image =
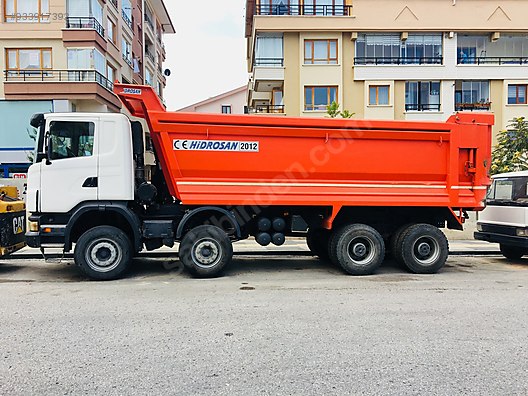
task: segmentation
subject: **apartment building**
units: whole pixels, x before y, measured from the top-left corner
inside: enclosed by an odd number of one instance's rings
[[[31,114],[38,112],[86,111],[91,112],[120,112],[121,103],[112,92],[114,81],[152,85],[162,99],[166,80],[161,67],[166,55],[162,35],[175,32],[163,0],[2,0],[2,15],[0,23],[0,63],[3,67],[2,83],[0,87],[0,115],[3,121],[0,127],[0,177],[23,171],[28,165],[28,158],[35,144],[30,135],[34,133],[28,122]]]
[[[250,78],[248,100],[249,112],[281,114],[292,116],[324,116],[328,104],[335,100],[344,108],[356,113],[354,118],[410,120],[445,120],[456,111],[493,111],[496,117],[495,133],[504,128],[512,117],[528,116],[527,90],[528,82],[528,1],[510,0],[434,0],[420,1],[398,0],[246,0],[246,28],[248,63]]]

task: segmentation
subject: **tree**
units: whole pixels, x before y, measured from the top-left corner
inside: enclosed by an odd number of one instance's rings
[[[492,153],[491,174],[495,174],[515,171],[528,170],[528,122],[522,117],[512,119],[508,125],[506,130],[501,131],[498,135],[498,139],[497,144]]]
[[[351,118],[355,113],[350,112],[349,110],[345,110],[341,111],[339,109],[339,104],[335,101],[334,101],[329,105],[327,107],[327,115],[331,118],[335,118],[339,116],[343,118]]]

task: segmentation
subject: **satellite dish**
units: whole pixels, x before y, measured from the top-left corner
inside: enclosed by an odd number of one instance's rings
[[[168,77],[169,75],[170,77],[171,73],[170,69],[165,69],[163,74]]]

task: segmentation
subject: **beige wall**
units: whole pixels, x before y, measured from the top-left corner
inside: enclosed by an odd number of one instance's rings
[[[284,33],[284,76],[284,105],[288,116],[299,116],[301,107],[301,97],[299,94],[301,88],[299,72],[300,68],[300,56],[299,33]]]

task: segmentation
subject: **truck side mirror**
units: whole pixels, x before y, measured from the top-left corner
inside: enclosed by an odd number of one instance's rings
[[[45,140],[47,145],[46,148],[46,160],[45,164],[47,165],[51,165],[52,146],[51,141],[51,136],[49,132],[47,132],[45,136]]]

